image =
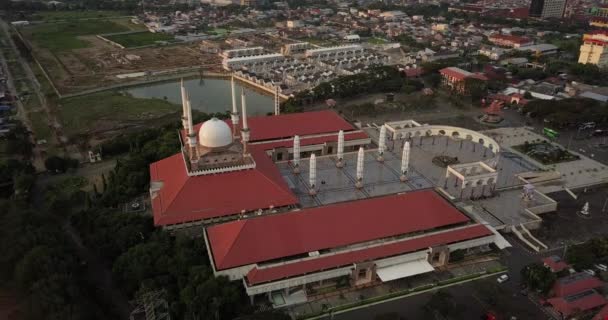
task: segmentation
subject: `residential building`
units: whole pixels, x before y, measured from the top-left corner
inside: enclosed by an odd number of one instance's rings
[[[442,77],[442,83],[454,91],[463,94],[465,94],[471,89],[467,87],[467,79],[471,78],[476,79],[483,81],[489,80],[482,74],[476,73],[472,73],[462,69],[455,67],[447,67],[439,71]]]
[[[516,48],[532,45],[534,42],[530,39],[526,37],[510,35],[500,34],[494,34],[490,36],[489,35],[488,40],[496,45],[500,46]]]
[[[583,43],[580,48],[580,53],[578,62],[584,64],[594,64],[600,67],[604,67],[608,66],[608,31],[595,31],[595,32],[583,35]]]
[[[566,5],[567,0],[532,0],[530,6],[529,14],[531,17],[535,17],[544,19],[549,18],[562,18],[563,16]]]

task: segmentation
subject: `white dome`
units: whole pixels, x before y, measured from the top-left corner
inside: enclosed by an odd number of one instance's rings
[[[232,133],[230,128],[225,122],[218,119],[214,117],[204,123],[200,128],[198,135],[199,139],[199,143],[203,146],[213,148],[226,146],[232,143]]]

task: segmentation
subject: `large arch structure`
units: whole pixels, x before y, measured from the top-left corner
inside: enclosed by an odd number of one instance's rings
[[[467,140],[483,146],[493,152],[494,158],[498,157],[500,150],[499,143],[490,137],[475,131],[463,128],[450,126],[438,125],[422,125],[412,120],[404,120],[406,121],[388,122],[386,123],[387,129],[394,140],[401,139],[411,139],[419,137],[441,136],[446,136],[456,140]]]

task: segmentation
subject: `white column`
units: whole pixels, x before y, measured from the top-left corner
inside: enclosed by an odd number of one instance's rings
[[[311,195],[315,195],[316,193],[316,155],[313,153],[310,158],[309,165],[309,183],[310,187],[309,194]]]
[[[377,160],[382,162],[383,161],[384,161],[383,155],[386,148],[386,126],[382,125],[380,129],[379,138],[378,156]]]
[[[180,89],[182,105],[182,112],[183,110],[182,117],[182,127],[186,130],[187,130],[188,112],[187,107],[188,109],[187,102],[187,93],[184,84],[183,78],[182,77],[180,84]]]
[[[357,177],[356,187],[358,188],[362,188],[363,186],[362,179],[363,181],[364,161],[364,150],[361,146],[358,152],[357,162],[356,179]]]
[[[188,143],[191,147],[195,147],[197,138],[195,132],[194,133],[192,114],[191,104],[189,96],[188,95],[186,100],[187,116],[187,127]]]
[[[235,93],[235,87],[234,76],[232,76],[231,79],[231,95],[232,105],[231,120],[233,127],[233,140],[237,138],[238,136],[238,130],[239,118],[236,100]]]
[[[340,130],[338,134],[338,147],[337,145],[338,150],[337,151],[337,155],[338,161],[336,165],[340,168],[344,166],[344,160],[343,162],[344,152],[344,134],[343,130]]]
[[[295,137],[294,135],[293,148],[293,153],[294,173],[296,173],[296,174],[300,172],[299,166],[300,160],[300,139],[298,135],[296,135]]]
[[[247,145],[249,141],[250,137],[250,132],[247,123],[247,122],[246,99],[244,89],[243,89],[241,93],[242,111],[243,123],[241,131],[241,136],[243,148],[243,152],[245,155],[248,154]]]
[[[410,143],[407,140],[404,144],[402,155],[401,168],[401,175],[400,179],[403,183],[407,180],[407,176],[409,168],[410,147]],[[449,170],[447,174],[448,176],[449,174]]]

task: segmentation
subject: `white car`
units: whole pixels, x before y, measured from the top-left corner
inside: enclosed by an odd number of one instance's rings
[[[594,267],[599,270],[602,271],[608,271],[608,266],[607,266],[603,264],[595,264]]]
[[[499,283],[503,283],[509,280],[509,276],[505,274],[502,275],[497,278],[497,282]]]
[[[595,272],[593,270],[589,269],[586,269],[582,271],[592,276],[595,276]]]

